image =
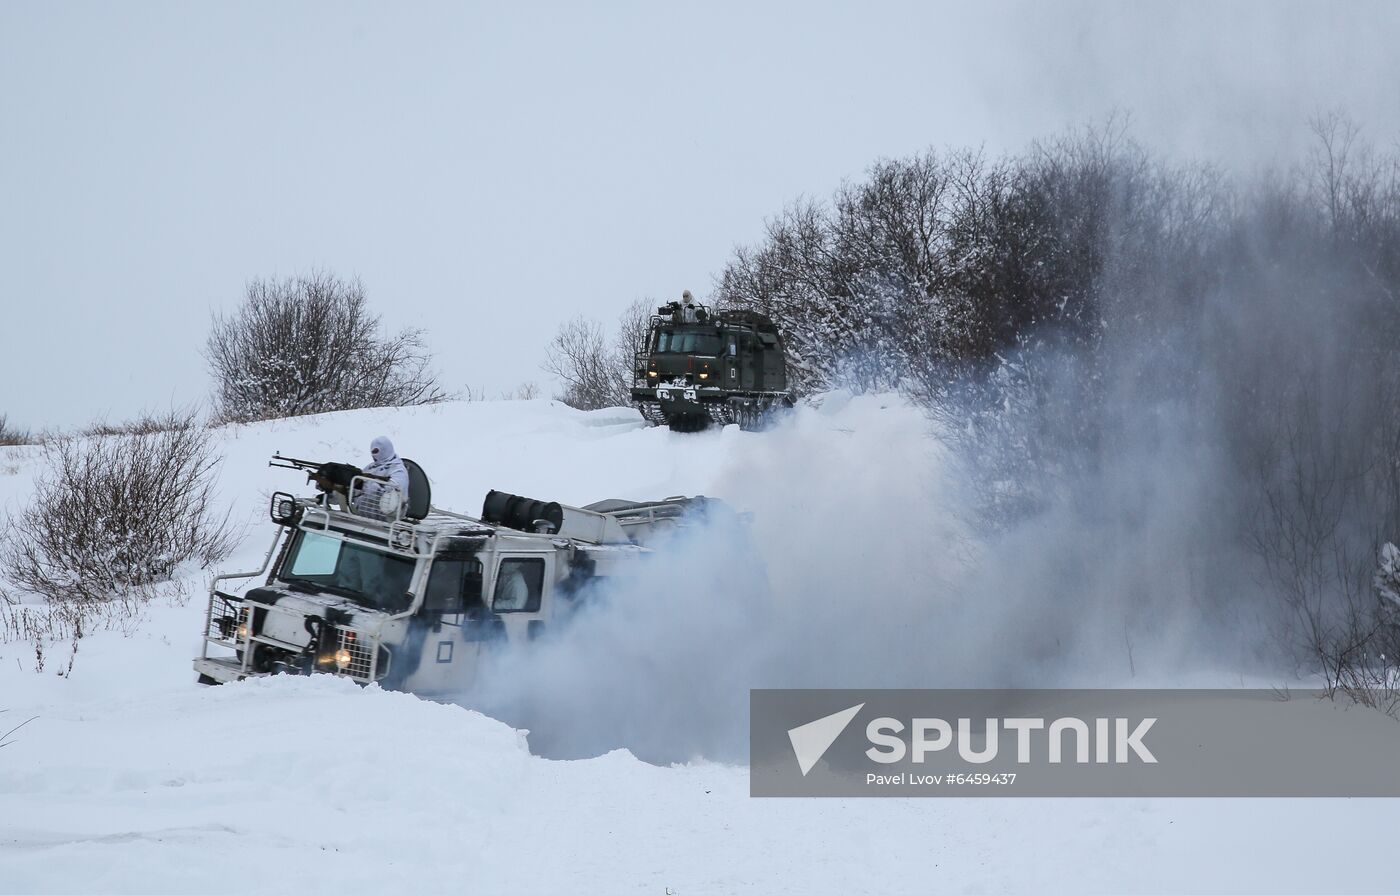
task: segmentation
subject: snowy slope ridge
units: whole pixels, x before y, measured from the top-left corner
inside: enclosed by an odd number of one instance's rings
[[[228,567],[256,565],[271,535],[263,513],[271,490],[301,487],[298,475],[265,467],[270,452],[361,461],[372,435],[387,434],[433,476],[436,503],[474,512],[488,487],[567,502],[707,493],[754,514],[749,530],[710,529],[680,543],[535,653],[506,656],[474,699],[493,716],[327,678],[280,678],[202,689],[191,678],[204,604],[156,605],[130,638],[109,632],[84,639],[72,678],[32,673],[32,653],[7,643],[0,652],[0,730],[34,717],[0,753],[0,892],[297,892],[672,892],[1035,891],[1313,891],[1373,881],[1400,810],[1386,800],[1271,802],[1266,815],[1251,801],[750,800],[742,764],[746,688],[760,685],[942,684],[975,658],[988,676],[1029,663],[1013,649],[1020,603],[965,605],[978,550],[955,521],[956,487],[921,415],[892,398],[833,396],[774,432],[682,435],[642,427],[630,410],[580,414],[549,402],[501,402],[340,414],[224,429],[221,493],[248,536]],[[12,506],[28,494],[36,460],[22,448],[0,451],[0,500]],[[1102,682],[1126,682],[1116,658],[1090,655],[1086,668]],[[1278,842],[1303,836],[1308,848],[1280,848]],[[1335,863],[1316,860],[1321,853],[1360,857]]]

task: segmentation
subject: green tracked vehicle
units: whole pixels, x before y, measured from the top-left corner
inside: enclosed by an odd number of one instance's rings
[[[774,323],[764,315],[749,311],[723,310],[714,312],[706,306],[690,303],[688,296],[686,302],[670,302],[651,317],[647,337],[635,358],[631,398],[649,422],[668,425],[674,431],[700,431],[713,424],[735,423],[750,431],[763,428],[779,413],[793,406],[792,396],[788,386],[783,340]]]

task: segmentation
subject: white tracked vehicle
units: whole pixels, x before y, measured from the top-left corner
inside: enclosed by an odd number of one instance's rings
[[[409,505],[367,508],[323,496],[300,498],[280,491],[271,497],[270,515],[278,530],[260,568],[217,576],[211,584],[201,655],[193,661],[201,683],[213,684],[278,673],[329,673],[431,697],[459,693],[472,684],[481,654],[496,645],[531,640],[565,619],[586,585],[639,561],[655,536],[714,508],[718,502],[699,497],[640,502],[613,499],[578,508],[491,491],[486,497],[480,519],[432,507],[428,479],[416,464],[406,460],[411,480]],[[364,480],[356,475],[348,493],[357,493]],[[239,594],[231,584],[240,580],[246,589]]]

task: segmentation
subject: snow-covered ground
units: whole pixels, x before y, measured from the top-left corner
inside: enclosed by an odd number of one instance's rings
[[[0,752],[0,893],[441,892],[1065,892],[1251,892],[1384,891],[1394,875],[1389,850],[1400,812],[1393,800],[1168,800],[750,799],[746,769],[732,758],[733,738],[695,739],[694,757],[671,764],[644,762],[592,731],[593,757],[559,761],[532,754],[525,734],[480,713],[328,678],[278,678],[209,689],[195,686],[189,660],[197,652],[203,609],[197,578],[187,603],[155,604],[134,634],[103,633],[84,639],[71,677],[35,673],[29,648],[0,643],[0,731],[33,717]],[[570,503],[704,493],[754,512],[753,533],[777,602],[795,602],[803,618],[850,617],[841,600],[870,599],[840,577],[848,566],[896,564],[927,593],[957,574],[964,541],[954,519],[926,512],[917,532],[923,555],[908,558],[908,544],[844,530],[838,542],[813,539],[836,506],[851,523],[908,519],[881,483],[895,480],[919,501],[935,501],[946,486],[920,415],[892,399],[835,396],[774,432],[679,435],[644,427],[630,410],[581,414],[547,401],[456,404],[397,411],[367,411],[223,429],[221,494],[248,535],[228,566],[256,566],[271,534],[263,521],[267,493],[300,484],[298,474],[265,467],[273,449],[295,456],[362,461],[370,436],[387,433],[433,477],[436,504],[474,512],[489,487]],[[742,702],[685,682],[717,657],[710,641],[742,617],[721,603],[705,611],[664,603],[641,613],[636,643],[612,630],[607,658],[556,650],[530,687],[563,691],[575,704],[646,666],[651,682],[613,700],[621,712],[644,714],[665,697],[676,713],[724,714]],[[815,623],[792,634],[839,669],[826,683],[862,684],[882,678],[863,653],[882,641],[853,622],[839,632]],[[779,682],[807,653],[790,647],[746,659],[744,645],[727,644],[739,672],[714,676],[731,689]],[[0,448],[0,501],[12,509],[26,498],[36,469],[32,451]],[[666,755],[689,733],[679,721],[636,739]],[[888,656],[918,656],[917,645],[892,637]],[[781,624],[763,632],[765,642],[784,638]]]

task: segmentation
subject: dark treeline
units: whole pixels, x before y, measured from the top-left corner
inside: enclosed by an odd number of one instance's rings
[[[1161,548],[1180,552],[1182,562],[1246,564],[1268,599],[1283,596],[1288,633],[1322,654],[1373,640],[1379,628],[1372,582],[1378,548],[1400,532],[1400,158],[1373,150],[1344,117],[1315,120],[1315,149],[1308,162],[1286,171],[1232,178],[1211,165],[1167,163],[1131,140],[1117,123],[1068,135],[1011,158],[990,159],[976,152],[935,152],[878,163],[827,201],[796,203],[771,220],[762,243],[738,250],[718,280],[720,303],[762,311],[778,321],[792,349],[792,379],[808,392],[834,387],[902,390],[927,406],[960,451],[979,496],[980,520],[1000,528],[1022,525],[1068,504],[1121,515],[1124,532],[1153,528],[1164,509],[1140,498],[1144,480],[1173,468],[1173,500],[1158,499],[1194,533]],[[1203,582],[1188,599],[1229,602]]]

